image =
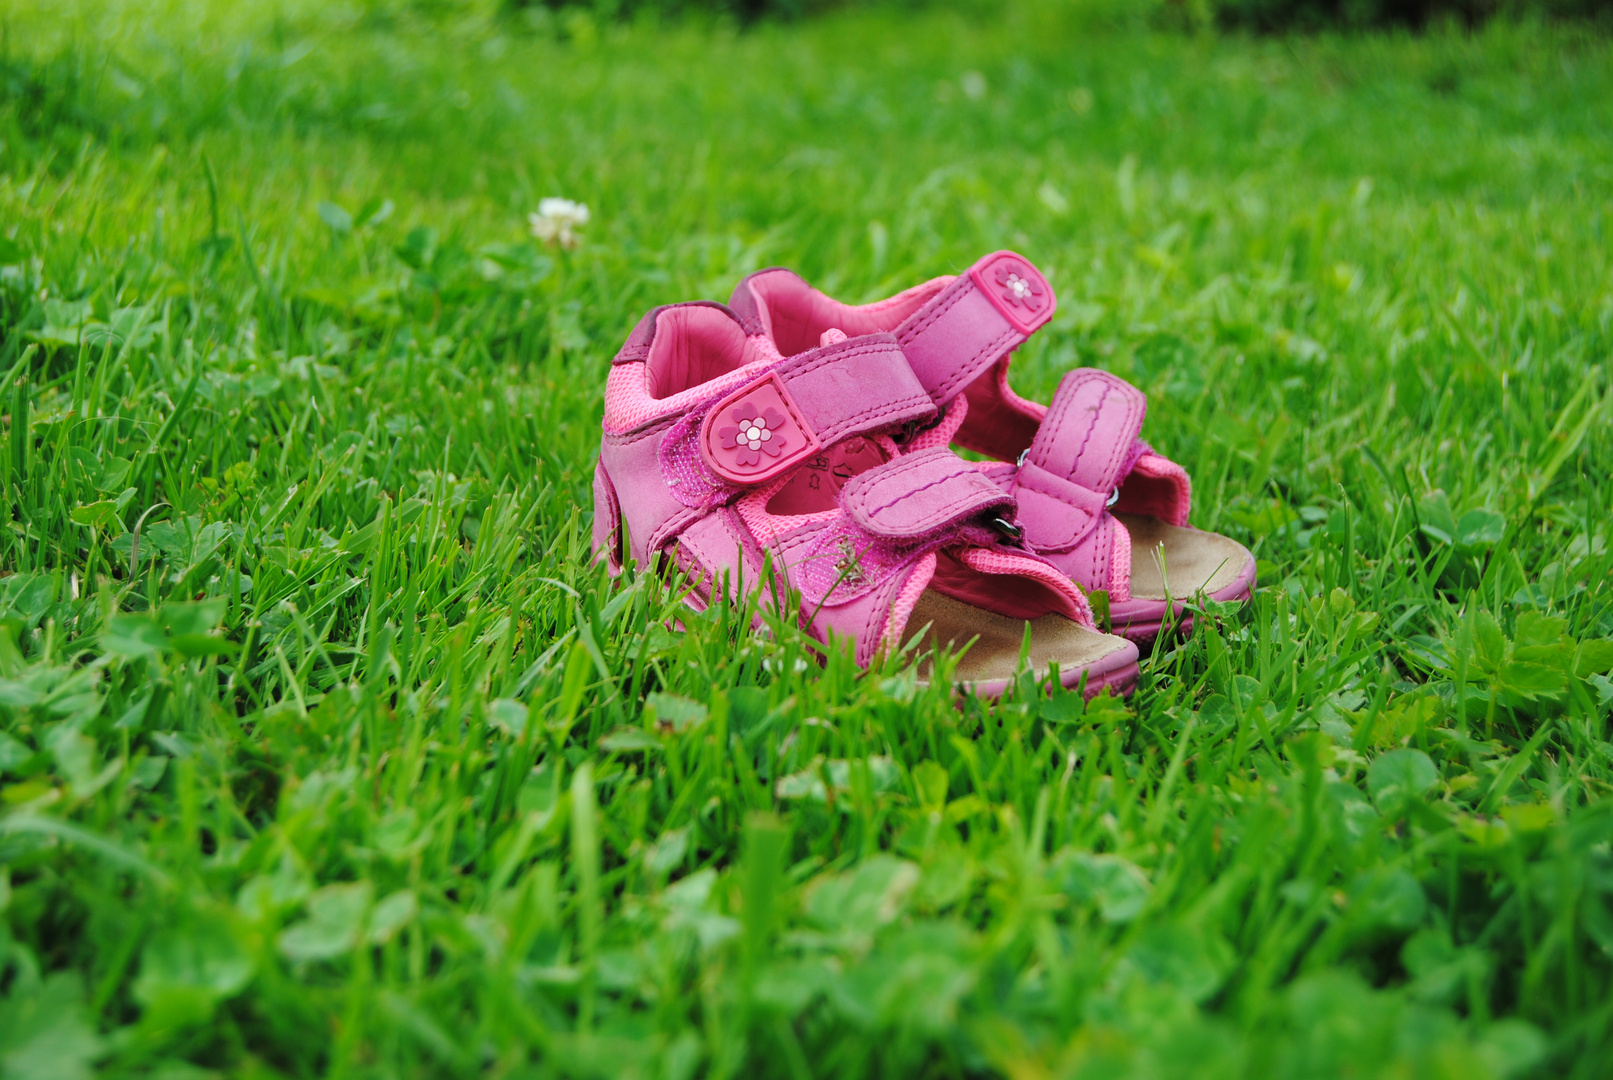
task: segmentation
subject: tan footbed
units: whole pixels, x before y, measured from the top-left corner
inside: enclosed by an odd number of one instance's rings
[[[1133,599],[1164,600],[1168,596],[1177,600],[1190,600],[1199,593],[1212,594],[1232,583],[1245,568],[1248,556],[1242,546],[1219,534],[1169,525],[1156,518],[1129,514],[1115,514],[1131,535],[1132,551],[1130,592]]]
[[[938,645],[956,650],[974,641],[955,669],[954,680],[967,683],[1012,679],[1018,668],[1026,621],[994,614],[931,590],[924,593],[915,606],[907,626],[916,630],[929,624],[917,653],[925,658]],[[1055,661],[1062,673],[1077,670],[1127,646],[1123,639],[1085,628],[1063,616],[1052,614],[1030,620],[1032,635],[1028,660],[1036,678],[1044,677]],[[930,660],[922,661],[920,674],[929,674]]]

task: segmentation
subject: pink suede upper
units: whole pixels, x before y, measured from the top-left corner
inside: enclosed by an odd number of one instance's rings
[[[1013,499],[986,478],[972,464],[943,448],[912,453],[851,478],[841,490],[841,503],[854,523],[867,534],[894,541],[921,541],[942,532],[950,532],[967,521],[989,511],[996,515],[1013,516]]]

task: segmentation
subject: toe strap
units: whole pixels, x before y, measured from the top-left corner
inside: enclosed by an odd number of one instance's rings
[[[1007,518],[1013,515],[1015,500],[972,464],[944,448],[916,452],[893,460],[853,478],[842,490],[841,503],[851,520],[869,535],[896,542],[918,542],[949,531],[973,519],[991,516]]]

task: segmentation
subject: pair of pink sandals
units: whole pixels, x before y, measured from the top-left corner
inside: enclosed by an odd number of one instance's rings
[[[760,271],[741,281],[728,305],[701,301],[657,307],[644,316],[614,359],[607,384],[601,457],[595,473],[594,543],[613,568],[664,554],[693,582],[692,606],[765,589],[764,604],[798,603],[800,623],[820,641],[850,638],[862,666],[922,635],[917,654],[929,658],[936,646],[963,650],[952,677],[981,696],[998,696],[1027,665],[1039,679],[1055,668],[1064,686],[1127,693],[1137,682],[1139,647],[1169,623],[1184,625],[1184,600],[1243,600],[1254,588],[1255,559],[1227,537],[1187,527],[1191,486],[1186,472],[1139,439],[1147,399],[1125,381],[1093,368],[1070,371],[1047,407],[1018,397],[1006,383],[1011,353],[1052,316],[1056,298],[1044,277],[1021,255],[998,251],[956,277],[941,277],[874,304],[854,306],[834,301],[785,268]],[[1099,631],[1086,593],[1103,589],[1114,634]],[[954,443],[994,461],[969,461],[949,449]]]

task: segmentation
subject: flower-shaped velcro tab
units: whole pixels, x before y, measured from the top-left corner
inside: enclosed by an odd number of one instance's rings
[[[707,468],[728,483],[747,487],[769,481],[799,465],[820,448],[820,444],[779,374],[767,374],[714,404],[702,419],[699,437],[699,453]]]
[[[786,447],[786,440],[783,436],[785,417],[776,409],[769,406],[758,411],[747,403],[733,409],[731,414],[737,426],[725,426],[719,429],[718,435],[724,448],[736,450],[734,461],[740,465],[755,465],[761,461],[761,454],[765,453],[771,457],[778,457]]]
[[[1046,304],[1046,291],[1039,281],[1022,266],[1006,260],[998,264],[993,275],[1002,296],[1009,304],[1020,306],[1033,313],[1039,311]]]

